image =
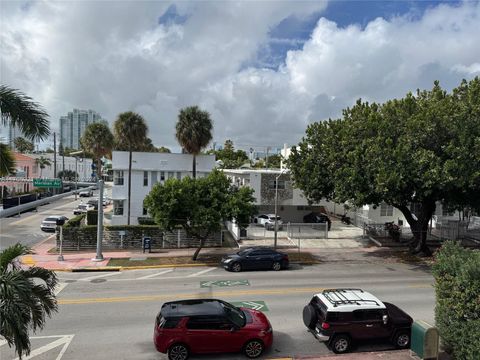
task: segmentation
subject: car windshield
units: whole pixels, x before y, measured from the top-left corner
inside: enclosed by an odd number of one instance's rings
[[[243,250],[242,250],[236,253],[238,254],[236,255],[243,256],[249,253],[252,249],[245,249]]]
[[[239,327],[241,327],[245,326],[246,322],[245,316],[243,312],[238,308],[230,304],[225,302],[221,302],[224,308],[225,312],[225,314],[230,321],[234,324]]]
[[[270,220],[275,221],[275,216],[271,216],[270,219]],[[281,217],[279,216],[277,216],[277,220],[281,220]]]
[[[49,217],[44,220],[45,221],[55,221],[58,219],[54,217]]]

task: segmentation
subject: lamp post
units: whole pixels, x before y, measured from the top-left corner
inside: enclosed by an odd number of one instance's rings
[[[104,184],[103,180],[99,180],[98,183],[99,192],[98,207],[97,233],[97,242],[96,257],[91,261],[103,261],[104,259],[102,252],[103,229],[103,198]]]
[[[277,217],[278,197],[278,182],[280,177],[287,169],[285,168],[276,176],[275,181],[275,210],[274,229],[274,249],[278,248],[277,247],[277,233],[278,229],[277,224]]]

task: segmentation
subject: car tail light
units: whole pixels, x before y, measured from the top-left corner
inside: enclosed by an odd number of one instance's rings
[[[324,329],[325,330],[330,328],[330,324],[326,322],[323,322],[321,326],[323,330]]]

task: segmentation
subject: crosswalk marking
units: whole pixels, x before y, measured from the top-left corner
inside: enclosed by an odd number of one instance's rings
[[[216,267],[213,267],[206,269],[195,273],[187,276],[188,277],[195,277],[206,273],[214,270],[218,268]]]
[[[174,271],[173,269],[169,269],[162,271],[152,274],[140,277],[135,280],[138,280],[149,279],[154,277]]]
[[[54,292],[56,296],[57,295],[68,285],[68,284],[69,283],[59,282]]]
[[[56,360],[61,360],[66,350],[70,344],[74,336],[75,335],[57,335],[55,336],[39,336],[31,337],[31,339],[41,339],[54,338],[58,338],[58,339],[36,349],[31,351],[30,355],[22,358],[22,359],[27,360],[31,359],[38,355],[44,354],[52,349],[62,345],[64,346],[56,358]],[[15,360],[19,360],[18,356]]]
[[[115,272],[111,273],[106,273],[99,275],[92,276],[80,279],[78,280],[81,281],[88,281],[100,278],[111,276],[119,274],[119,272]]]

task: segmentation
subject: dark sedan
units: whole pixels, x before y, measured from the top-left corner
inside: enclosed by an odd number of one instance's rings
[[[319,213],[311,212],[303,217],[304,224],[305,223],[328,223],[328,229],[330,232],[331,226],[331,221],[327,215],[323,213]]]
[[[235,254],[224,257],[221,262],[222,266],[227,270],[237,272],[244,270],[267,270],[269,269],[277,271],[288,268],[289,264],[289,260],[288,255],[269,248],[247,248],[240,251]]]

